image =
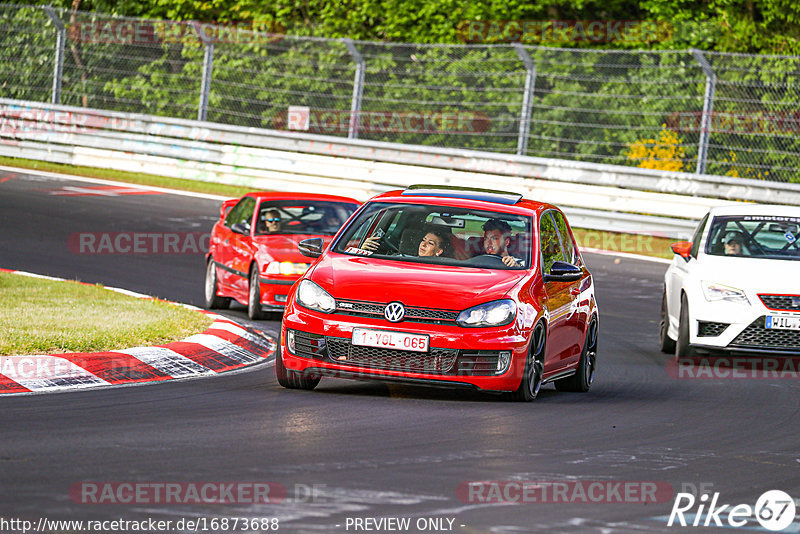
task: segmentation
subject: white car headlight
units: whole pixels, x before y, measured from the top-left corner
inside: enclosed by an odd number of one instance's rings
[[[714,282],[703,281],[701,284],[706,301],[714,302],[712,301],[726,300],[732,302],[736,302],[749,304],[749,301],[742,290]]]
[[[301,281],[297,289],[296,295],[296,299],[299,304],[307,308],[327,313],[331,313],[336,310],[335,300],[330,294],[315,283],[307,279]]]
[[[296,274],[303,275],[310,265],[306,263],[294,263],[286,261],[281,262],[277,261],[273,261],[266,265],[265,274],[274,274],[291,275]]]
[[[456,320],[457,324],[463,327],[478,327],[501,326],[512,323],[516,315],[516,305],[514,301],[509,299],[504,299],[479,305],[465,310],[460,313]]]

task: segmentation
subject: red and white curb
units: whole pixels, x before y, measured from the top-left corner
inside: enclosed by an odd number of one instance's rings
[[[214,321],[206,331],[188,337],[180,341],[152,347],[140,347],[96,353],[73,353],[41,355],[0,356],[0,394],[37,393],[162,381],[218,374],[263,362],[274,354],[277,346],[275,340],[265,334],[238,324],[228,318],[187,305],[182,305],[214,317]],[[4,272],[54,280],[62,279],[18,271],[0,269]],[[106,289],[145,299],[155,298],[122,289],[106,287]]]

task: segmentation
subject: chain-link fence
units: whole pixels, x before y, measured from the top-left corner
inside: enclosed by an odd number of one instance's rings
[[[0,4],[0,95],[9,98],[212,121],[227,124],[297,131],[372,140],[480,150],[800,183],[797,164],[800,147],[800,57],[739,55],[696,51],[623,51],[503,45],[421,45],[291,37],[255,24],[218,25],[125,18],[50,8]]]

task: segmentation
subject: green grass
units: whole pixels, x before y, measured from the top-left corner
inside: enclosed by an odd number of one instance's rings
[[[669,245],[679,240],[675,239],[645,235],[638,235],[617,233],[577,228],[573,228],[573,233],[580,247],[594,248],[612,251],[636,254],[661,258],[672,259],[674,254]]]
[[[210,317],[184,307],[150,299],[140,299],[110,291],[101,286],[48,280],[8,273],[0,272],[0,350],[0,355],[39,354],[74,352],[93,352],[161,344],[179,340],[193,334],[204,331],[213,322]]]
[[[165,177],[154,175],[88,167],[76,166],[0,156],[0,165],[98,178],[123,182],[234,197],[238,197],[253,190],[245,187]],[[671,259],[673,254],[668,245],[677,240],[659,237],[616,233],[585,229],[573,228],[575,236],[581,246]]]

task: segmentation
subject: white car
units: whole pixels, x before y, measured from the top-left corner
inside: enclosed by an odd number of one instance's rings
[[[674,352],[677,357],[691,357],[701,353],[720,350],[800,355],[800,207],[771,205],[744,204],[714,208],[702,219],[691,241],[672,244],[675,256],[665,275],[665,289],[662,301],[660,336],[660,349],[666,353]]]

